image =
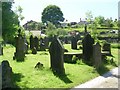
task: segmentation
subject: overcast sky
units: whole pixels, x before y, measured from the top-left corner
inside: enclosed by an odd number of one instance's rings
[[[13,0],[16,2],[13,5],[13,10],[15,10],[15,7],[19,5],[23,8],[23,12],[22,14],[25,18],[21,23],[22,25],[28,21],[32,20],[41,22],[41,14],[44,8],[47,7],[47,6],[53,4],[51,5],[56,5],[61,8],[62,13],[63,11],[64,17],[64,18],[70,22],[73,21],[79,22],[80,18],[84,19],[85,17],[85,13],[88,11],[92,11],[93,17],[95,17],[101,15],[105,17],[105,18],[109,18],[112,17],[113,19],[118,18],[118,1],[120,0]]]

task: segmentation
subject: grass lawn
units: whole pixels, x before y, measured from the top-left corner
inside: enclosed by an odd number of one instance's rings
[[[15,50],[16,49],[12,46],[8,45],[5,47],[4,48],[4,55],[2,56],[0,56],[0,63],[3,60],[8,60],[10,64],[14,73],[13,76],[13,82],[15,87],[24,88],[70,88],[83,83],[100,75],[102,73],[100,72],[104,73],[108,70],[113,68],[116,66],[109,64],[111,63],[105,64],[104,64],[107,69],[106,70],[99,72],[93,67],[82,63],[83,64],[74,64],[64,63],[65,70],[66,76],[61,76],[59,77],[54,75],[50,69],[50,59],[49,52],[47,51],[39,51],[36,55],[30,54],[26,54],[26,57],[24,62],[18,62],[14,60],[13,61],[13,57]],[[116,64],[118,64],[118,48],[112,48],[112,53],[114,57],[113,58]],[[37,62],[41,62],[43,64],[44,68],[40,70],[34,69],[34,65],[35,66]],[[71,52],[82,52],[79,50],[71,50],[69,44],[65,45],[64,46]]]

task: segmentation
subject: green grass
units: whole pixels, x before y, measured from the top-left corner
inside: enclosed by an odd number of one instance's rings
[[[70,88],[83,83],[98,76],[102,73],[105,73],[105,70],[102,71],[104,72],[97,72],[94,67],[86,65],[87,64],[72,64],[64,63],[65,70],[66,76],[61,76],[59,77],[54,75],[50,69],[50,57],[48,52],[43,51],[38,52],[36,55],[30,54],[26,54],[26,57],[24,62],[18,62],[14,60],[13,61],[13,57],[15,50],[16,49],[12,46],[8,45],[5,47],[4,48],[4,55],[2,56],[0,56],[0,63],[3,60],[8,60],[12,69],[14,73],[13,77],[14,81],[13,79],[14,86],[22,88]],[[112,51],[114,58],[115,63],[119,62],[118,61],[118,49],[116,48],[112,48]],[[38,70],[34,69],[34,65],[35,66],[37,62],[39,62],[43,63],[44,68],[40,70]],[[63,46],[68,49],[71,52],[78,52],[81,50],[71,50],[69,44]],[[106,64],[105,66],[108,70],[109,69],[116,67],[110,64]]]

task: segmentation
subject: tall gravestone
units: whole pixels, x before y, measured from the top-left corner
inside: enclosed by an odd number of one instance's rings
[[[99,43],[95,43],[97,44],[93,45],[93,57],[94,63],[96,68],[99,68],[100,67],[102,62],[101,55],[101,45]]]
[[[71,43],[71,48],[73,49],[77,49],[77,40],[75,36],[73,38],[72,36]]]
[[[93,49],[94,39],[90,36],[92,35],[88,34],[86,35],[85,36],[83,40],[82,39],[83,51],[83,59],[86,61],[90,61],[92,59]]]
[[[39,40],[35,35],[34,40],[34,46],[36,49],[37,50],[38,50],[39,44]]]
[[[84,28],[85,30],[84,31],[86,36],[87,32],[87,25],[86,23]]]
[[[19,28],[18,32],[18,36],[16,38],[15,36],[16,44],[16,53],[15,51],[13,59],[16,59],[18,61],[23,61],[25,56],[25,46],[24,39],[21,34],[21,30]]]
[[[30,37],[30,49],[33,49],[34,47],[34,40],[32,34]]]
[[[55,36],[54,36],[53,40],[50,46],[49,50],[51,63],[51,70],[52,68],[53,72],[56,72],[58,74],[65,74],[64,63],[64,58],[63,60],[64,52],[64,48],[59,39]]]
[[[10,66],[8,61],[7,60],[3,60],[5,61],[2,61],[0,68],[0,72],[2,72],[2,89],[8,89],[9,87],[9,89],[13,87],[12,80],[12,73],[13,75],[12,68]]]

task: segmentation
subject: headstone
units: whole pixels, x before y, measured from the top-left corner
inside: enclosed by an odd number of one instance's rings
[[[37,51],[35,46],[32,50],[32,54],[37,54]]]
[[[111,44],[109,43],[104,43],[102,49],[102,51],[108,51],[110,56],[111,54]]]
[[[0,42],[0,55],[3,55],[3,48]]]
[[[30,49],[32,50],[34,47],[34,40],[32,34],[30,37]]]
[[[10,88],[8,89],[12,88],[13,84],[12,86],[12,73],[13,75],[12,68],[10,66],[8,61],[7,60],[3,60],[5,61],[2,61],[0,68],[1,69],[0,72],[2,72],[2,89],[7,89]]]
[[[87,26],[86,23],[84,29],[85,27],[85,36],[87,33]]]
[[[37,51],[38,50],[39,44],[39,40],[35,35],[34,40],[34,48],[35,46]]]
[[[44,38],[45,49],[48,49],[49,47],[49,38],[47,37]]]
[[[26,39],[26,37],[24,37],[24,48],[26,55],[28,52],[28,47],[29,49],[28,43]]]
[[[85,61],[90,61],[92,59],[93,49],[94,40],[91,36],[90,34],[87,34],[82,41],[83,49],[83,57]]]
[[[43,38],[40,38],[40,51],[46,51],[45,42]]]
[[[77,41],[76,37],[72,37],[71,42],[71,48],[73,49],[77,49]]]
[[[13,59],[16,59],[18,61],[23,61],[25,56],[25,52],[24,45],[25,47],[24,40],[24,39],[20,33],[21,33],[21,30],[19,28],[18,33],[19,33],[17,37],[15,37],[16,41],[16,53],[15,51]]]
[[[49,49],[51,64],[51,70],[52,68],[53,72],[56,72],[58,74],[65,74],[64,63],[64,58],[63,60],[64,52],[64,48],[59,39],[55,36],[54,35],[53,41],[52,41]]]
[[[99,68],[100,67],[102,62],[101,57],[101,45],[99,43],[95,43],[97,44],[93,45],[93,57],[94,63],[96,68]]]

